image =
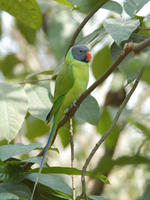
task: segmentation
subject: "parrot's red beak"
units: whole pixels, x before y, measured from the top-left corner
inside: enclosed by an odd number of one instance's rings
[[[91,61],[91,59],[92,57],[90,52],[87,52],[86,55],[86,60],[87,62]]]

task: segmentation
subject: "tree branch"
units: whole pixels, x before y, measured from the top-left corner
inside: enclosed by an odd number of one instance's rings
[[[73,35],[67,50],[66,53],[67,55],[68,50],[73,46],[77,37],[85,25],[94,14],[108,1],[110,0],[99,0],[99,1],[94,9],[89,12],[89,13],[84,19],[76,30],[74,34]]]
[[[96,144],[94,147],[86,160],[82,170],[81,183],[82,181],[82,193],[79,199],[81,199],[83,196],[86,200],[87,199],[85,183],[85,173],[88,166],[91,160],[96,152],[100,146],[110,134],[113,129],[115,126],[123,110],[128,102],[130,98],[134,92],[138,84],[145,69],[145,66],[140,72],[131,90],[123,102],[118,111],[110,127],[106,132]]]

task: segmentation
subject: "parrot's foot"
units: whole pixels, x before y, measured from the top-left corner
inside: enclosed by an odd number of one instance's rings
[[[66,114],[67,114],[70,108],[71,107],[69,107],[65,109],[64,112]]]
[[[72,107],[76,107],[77,105],[75,100],[72,105]]]

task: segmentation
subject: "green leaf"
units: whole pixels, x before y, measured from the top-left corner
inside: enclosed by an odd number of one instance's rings
[[[97,127],[98,131],[101,135],[104,135],[111,125],[112,124],[112,120],[113,120],[109,111],[110,110],[105,108],[102,113]],[[116,125],[109,136],[105,141],[105,144],[109,150],[113,149],[115,147],[119,134],[119,129],[117,125]]]
[[[119,46],[121,42],[127,40],[129,38],[133,31],[137,29],[137,28],[140,24],[139,20],[137,19],[131,19],[127,20],[119,19],[110,18],[105,20],[104,27],[106,30],[112,37]]]
[[[99,41],[103,39],[104,39],[104,38],[107,34],[107,33],[103,27],[101,27],[97,29],[88,35],[80,39],[77,37],[76,44],[82,44],[86,45],[90,43],[94,40],[98,40]]]
[[[92,195],[88,195],[88,198],[92,200],[108,200],[105,198],[100,196]]]
[[[0,9],[5,11],[12,15],[22,22],[23,23],[29,26],[34,29],[39,29],[41,25],[42,19],[42,17],[39,6],[38,5],[36,2],[36,0],[29,0],[31,1],[25,0],[20,0],[22,1],[16,0],[1,0],[0,3]]]
[[[16,144],[12,144],[0,146],[0,160],[4,161],[13,156],[24,154],[26,154],[33,150],[41,147],[41,145],[37,143],[32,143],[28,145],[20,144],[22,143],[18,143]]]
[[[28,186],[24,184],[20,183],[19,184],[5,183],[1,183],[0,186],[0,194],[3,192],[7,192],[18,196],[20,200],[29,200],[31,197],[31,192]]]
[[[25,86],[25,90],[27,95],[29,106],[29,113],[35,117],[44,121],[46,120],[46,117],[48,113],[52,106],[52,96],[50,90],[50,86],[49,81],[45,82],[39,82],[35,84],[31,85],[32,84],[26,84]]]
[[[128,82],[129,83],[136,79],[137,76],[140,70],[144,67],[150,67],[150,51],[146,52],[141,52],[141,53],[137,55],[131,54],[133,56],[121,65],[120,64],[119,68],[122,73],[124,73],[127,78]]]
[[[41,174],[40,176],[39,183],[46,186],[51,188],[53,190],[59,194],[60,194],[66,197],[71,197],[72,195],[72,190],[65,182],[61,176],[53,174]],[[37,173],[31,173],[33,174],[29,174],[25,177],[28,179],[34,182],[35,182],[37,175]]]
[[[58,132],[59,134],[59,136],[61,140],[62,144],[64,148],[67,147],[70,141],[69,137],[70,139],[69,128],[69,123],[67,123],[62,127],[60,128]],[[74,128],[73,129],[74,131]]]
[[[66,0],[54,0],[60,3],[70,7],[73,8],[74,8],[74,5],[68,1]]]
[[[97,5],[98,1],[99,0],[88,0],[84,1],[78,0],[67,0],[70,2],[74,5],[75,5],[75,9],[81,12],[83,12],[87,14],[88,13]],[[108,1],[110,0],[101,0],[101,7]]]
[[[114,1],[108,1],[108,2],[104,4],[102,8],[115,12],[119,14],[121,14],[123,10],[121,5],[118,3]]]
[[[0,165],[0,181],[5,182],[18,183],[24,179],[24,175],[23,170],[20,166],[14,165],[7,165],[9,166],[5,165],[7,166],[3,165]]]
[[[94,57],[92,64],[92,71],[96,79],[97,79],[109,68],[112,63],[112,58],[110,53],[110,49],[109,46],[106,46],[102,48]]]
[[[82,174],[82,170],[76,169],[77,168],[63,167],[46,167],[48,168],[43,168],[42,173],[47,173],[45,174],[50,173],[62,174],[69,175],[80,175]],[[85,176],[88,176],[92,178],[96,178],[101,180],[102,181],[106,184],[109,184],[109,180],[103,175],[101,174],[95,173],[88,171],[86,171],[85,174]],[[38,172],[39,169],[32,169],[34,170],[29,170],[32,172]]]
[[[12,78],[13,75],[14,77],[14,68],[19,62],[20,64],[20,61],[16,56],[15,54],[11,53],[7,55],[2,59],[0,61],[0,68],[2,72],[4,75],[5,76],[8,78]]]
[[[19,197],[11,193],[6,192],[2,192],[1,194],[0,192],[0,200],[19,200]]]
[[[129,14],[131,16],[135,15],[148,1],[149,3],[149,0],[125,0],[124,3],[124,8],[128,15]]]
[[[99,121],[100,113],[100,109],[98,104],[96,100],[93,96],[89,95],[81,104],[75,115],[75,118],[77,122],[82,123],[87,122],[93,125],[97,125],[98,121]]]
[[[24,90],[21,86],[16,84],[12,84],[1,82],[0,85],[0,112],[0,140],[5,139],[9,141],[10,141],[15,138],[22,126],[28,107],[27,100]]]
[[[50,130],[50,126],[48,125],[43,121],[33,117],[32,116],[31,114],[26,120],[25,123],[26,127],[25,131],[26,131],[25,133],[26,137],[32,141],[33,140],[37,137],[42,136],[45,134],[47,134]]]
[[[27,41],[28,43],[33,45],[35,43],[36,39],[36,30],[30,27],[25,24],[24,24],[17,20],[16,23],[16,25],[19,30]]]

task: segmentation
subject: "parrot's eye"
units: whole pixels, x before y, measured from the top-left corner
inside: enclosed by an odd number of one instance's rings
[[[80,50],[80,54],[81,53],[84,51]]]

